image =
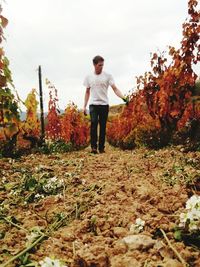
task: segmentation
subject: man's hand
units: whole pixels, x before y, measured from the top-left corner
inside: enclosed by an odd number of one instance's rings
[[[87,112],[86,108],[83,108],[83,112],[85,116],[87,116]]]
[[[129,103],[129,97],[128,96],[124,96],[122,99],[125,103],[127,106]]]

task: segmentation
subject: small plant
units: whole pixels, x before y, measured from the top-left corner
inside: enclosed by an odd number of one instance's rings
[[[44,180],[46,181],[42,184],[43,191],[48,194],[56,194],[58,189],[61,189],[59,188],[63,187],[63,180],[59,180],[56,176],[53,177],[48,180]]]
[[[193,195],[186,203],[186,211],[180,214],[180,218],[179,226],[175,229],[175,233],[174,235],[176,240],[183,241],[188,245],[194,245],[198,247],[200,247],[200,196],[197,195]]]
[[[30,174],[26,174],[24,177],[24,180],[22,188],[17,191],[16,188],[15,189],[10,191],[10,194],[16,196],[14,195],[20,196],[18,195],[24,196],[26,203],[30,203],[36,200],[38,201],[44,198],[49,195],[58,195],[63,188],[64,184],[64,183],[63,179],[59,179],[56,175],[52,177],[52,174],[46,173],[44,173],[39,179]],[[39,165],[38,170],[40,167]]]
[[[46,154],[57,153],[61,153],[68,152],[73,150],[73,147],[71,142],[67,143],[65,141],[61,140],[56,140],[54,141],[49,139],[39,148],[39,152]]]
[[[141,232],[142,231],[143,231],[145,225],[145,221],[141,220],[143,219],[137,218],[134,225],[133,223],[130,227],[130,232],[136,234]]]
[[[94,235],[98,235],[97,232],[97,217],[93,215],[90,220],[90,228],[91,232],[95,233],[94,234]]]
[[[40,236],[41,236],[42,233],[40,228],[38,227],[34,227],[33,229],[32,227],[30,234],[27,234],[26,237],[27,240],[26,245],[27,247],[34,243],[36,239]]]
[[[179,226],[182,228],[184,228],[190,231],[200,230],[200,196],[194,195],[186,202],[186,212],[180,214],[180,222]]]
[[[67,266],[63,264],[60,260],[56,259],[52,259],[48,257],[45,258],[45,259],[39,262],[41,267],[67,267]]]

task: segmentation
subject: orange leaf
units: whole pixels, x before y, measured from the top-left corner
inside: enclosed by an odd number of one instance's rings
[[[6,27],[8,23],[8,19],[2,16],[2,15],[0,16],[1,20],[1,24],[4,29]]]

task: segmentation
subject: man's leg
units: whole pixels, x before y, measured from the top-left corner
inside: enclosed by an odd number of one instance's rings
[[[97,149],[97,135],[98,119],[98,111],[96,106],[94,105],[90,105],[89,108],[91,120],[90,134],[91,140],[91,145],[92,151],[98,150]]]
[[[107,117],[108,119],[109,106],[107,105],[103,105],[100,107],[99,114],[99,122],[100,126],[99,143],[99,150],[100,152],[104,152],[105,144],[106,127]]]

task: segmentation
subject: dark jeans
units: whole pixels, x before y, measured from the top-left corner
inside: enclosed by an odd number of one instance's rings
[[[103,150],[105,146],[106,125],[109,109],[109,105],[90,105],[89,108],[91,120],[91,127],[90,131],[91,141],[91,146],[93,149],[97,149],[97,144],[98,138],[97,133],[98,123],[99,125],[99,139],[98,146],[99,150]]]

